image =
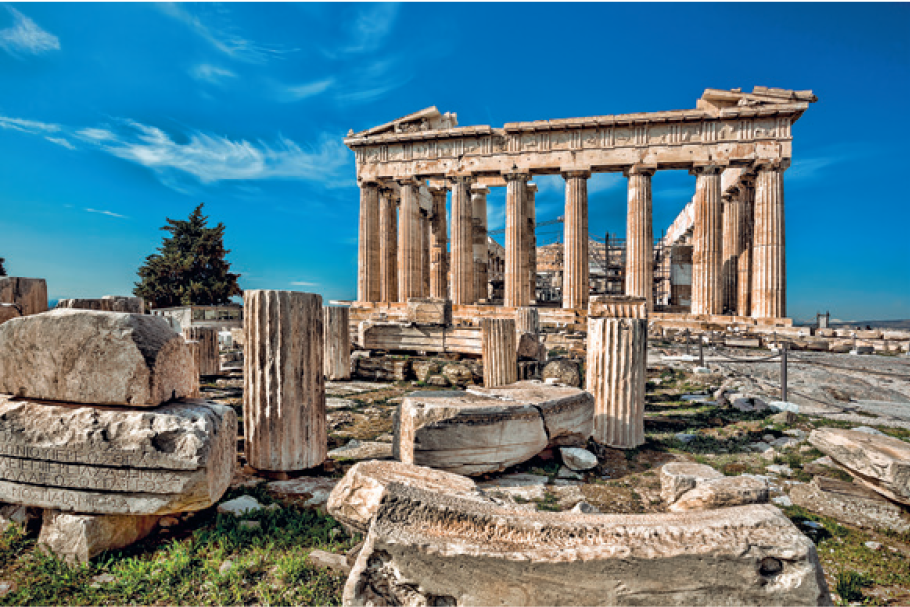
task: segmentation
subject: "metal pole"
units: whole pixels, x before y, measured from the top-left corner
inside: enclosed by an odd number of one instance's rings
[[[699,366],[704,367],[704,357],[703,338],[704,337],[700,338],[698,343],[699,349]]]
[[[690,354],[689,344],[690,340],[690,331],[687,327],[686,332],[686,355]]]
[[[788,343],[783,341],[781,351],[781,398],[783,402],[787,402],[787,359]]]

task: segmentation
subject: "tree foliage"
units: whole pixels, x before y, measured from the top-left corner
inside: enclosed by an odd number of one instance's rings
[[[0,257],[0,276],[7,276],[7,272],[5,266],[5,258]]]
[[[230,273],[230,263],[225,260],[230,251],[224,248],[223,238],[226,227],[220,222],[214,227],[207,227],[208,217],[202,214],[203,204],[199,204],[186,220],[177,220],[166,218],[168,224],[160,229],[170,233],[156,253],[148,256],[144,264],[137,272],[142,281],[135,283],[134,295],[143,297],[154,309],[187,305],[221,305],[229,303],[232,296],[243,294],[238,283],[239,274]]]

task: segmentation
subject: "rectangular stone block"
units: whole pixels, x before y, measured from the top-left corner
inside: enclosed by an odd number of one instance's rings
[[[126,405],[138,407],[158,406],[166,401],[191,395],[197,383],[190,352],[183,339],[173,331],[163,317],[72,309],[63,309],[10,320],[0,326],[0,392],[28,398],[96,405]]]
[[[589,304],[588,313],[589,317],[619,318],[639,318],[644,319],[648,318],[647,305],[645,298],[621,295],[607,296],[593,296]]]
[[[409,298],[407,304],[406,320],[411,323],[448,325],[452,325],[452,302],[448,299],[426,298]]]
[[[66,513],[52,510],[45,510],[38,544],[54,553],[57,557],[71,564],[84,563],[106,550],[114,550],[126,547],[146,537],[155,527],[161,517],[153,515],[91,515]]]
[[[18,307],[22,316],[37,314],[48,310],[47,295],[47,288],[45,279],[13,277],[1,277],[0,282],[0,302],[13,304]]]
[[[50,403],[0,396],[0,501],[66,511],[97,514],[164,514],[203,509],[215,503],[228,487],[234,467],[237,417],[230,407],[203,400],[191,399],[152,409],[130,410]]]

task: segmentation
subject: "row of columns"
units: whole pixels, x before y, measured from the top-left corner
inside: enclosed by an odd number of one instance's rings
[[[433,202],[430,214],[422,212],[419,202],[419,183],[416,179],[400,180],[400,210],[397,214],[392,190],[363,182],[361,192],[358,296],[361,301],[405,301],[413,297],[451,298],[454,305],[469,305],[487,299],[487,188],[474,184],[470,176],[449,178],[452,193],[451,246],[451,274],[447,266],[446,201],[447,186],[430,187]],[[690,171],[696,178],[691,313],[717,316],[730,311],[742,316],[785,317],[785,281],[783,193],[782,174],[787,165],[778,162],[759,165],[753,182],[745,175],[738,191],[722,197],[721,178],[723,167],[716,165],[699,166]],[[502,174],[506,182],[505,307],[523,307],[533,303],[536,287],[535,187],[529,173],[516,171]],[[625,294],[646,299],[649,311],[653,309],[653,235],[651,179],[656,169],[637,165],[625,171],[628,182],[628,196]],[[565,185],[563,308],[586,309],[589,293],[587,182],[591,171],[564,171]]]

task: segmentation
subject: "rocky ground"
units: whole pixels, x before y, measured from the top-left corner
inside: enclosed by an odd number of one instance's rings
[[[910,442],[910,361],[907,357],[859,356],[799,352],[789,369],[790,402],[799,406],[799,412],[777,412],[761,404],[779,399],[780,363],[733,362],[726,359],[767,356],[767,350],[706,350],[705,369],[697,370],[678,345],[656,344],[649,352],[648,386],[645,426],[647,442],[636,450],[621,451],[588,444],[599,460],[595,469],[579,473],[564,467],[558,452],[548,451],[508,471],[475,479],[488,494],[537,510],[563,511],[573,509],[611,513],[665,512],[657,468],[670,461],[693,461],[708,465],[728,476],[751,474],[767,479],[775,502],[815,544],[836,601],[878,605],[910,605],[910,533],[861,528],[848,521],[821,516],[795,504],[790,493],[819,477],[849,482],[851,477],[831,464],[805,438],[816,427],[865,427]],[[34,549],[35,537],[13,525],[0,538],[0,602],[11,604],[222,604],[231,603],[338,604],[347,571],[343,555],[359,542],[323,511],[333,484],[358,460],[391,458],[392,414],[405,394],[416,389],[437,389],[425,374],[424,381],[370,381],[332,382],[327,387],[330,461],[320,470],[297,478],[262,480],[241,470],[221,504],[243,495],[254,497],[258,506],[237,516],[214,508],[170,520],[144,541],[128,549],[101,556],[88,565],[71,567]],[[236,374],[204,384],[204,396],[232,405],[240,413],[243,381]]]

